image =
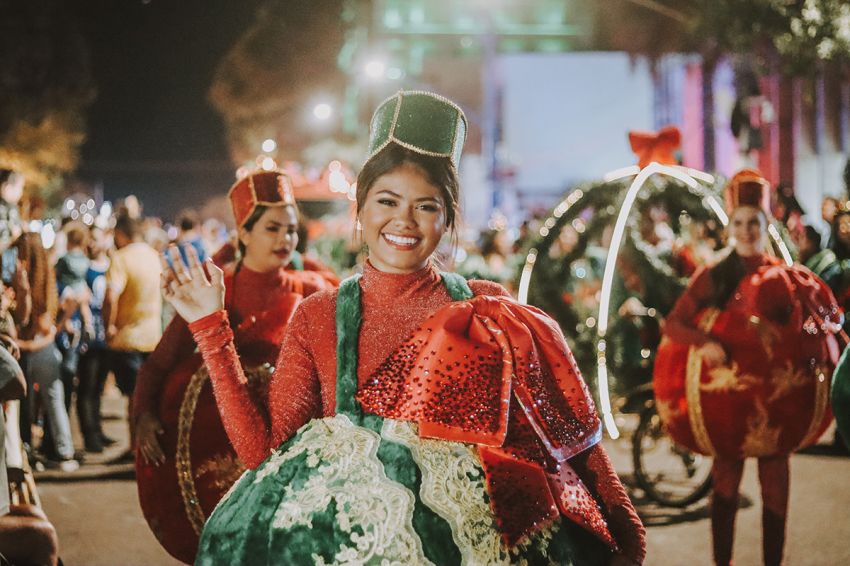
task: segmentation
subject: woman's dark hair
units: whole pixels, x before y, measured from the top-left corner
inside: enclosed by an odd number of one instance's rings
[[[819,250],[821,249],[822,237],[820,233],[813,226],[809,225],[804,225],[804,231],[805,237]]]
[[[423,171],[431,184],[439,188],[443,199],[446,213],[446,226],[454,233],[457,213],[459,205],[459,182],[456,170],[449,158],[445,157],[423,155],[394,143],[390,143],[367,162],[361,170],[357,179],[356,204],[358,213],[362,210],[369,190],[379,177],[394,170],[403,165],[413,165]]]
[[[710,275],[714,291],[709,301],[709,306],[715,307],[721,309],[725,307],[740,282],[746,274],[746,270],[742,260],[735,250],[731,249],[729,254],[710,269]]]
[[[777,188],[777,203],[783,207],[783,217],[779,219],[783,224],[787,224],[789,219],[795,212],[803,216],[805,212],[799,202],[796,198],[794,192],[793,187],[783,183],[780,184]]]
[[[840,220],[842,217],[850,215],[850,211],[846,210],[838,210],[833,219],[831,227],[831,238],[832,244],[831,248],[838,260],[850,258],[850,246],[848,246],[841,241],[839,229]]]

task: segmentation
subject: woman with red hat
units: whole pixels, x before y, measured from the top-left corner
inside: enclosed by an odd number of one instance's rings
[[[401,92],[381,103],[371,122],[370,156],[359,174],[357,188],[358,231],[369,248],[362,275],[345,280],[338,290],[315,294],[299,307],[287,331],[269,391],[268,407],[258,406],[250,398],[222,298],[229,287],[215,267],[184,266],[177,260],[164,276],[165,296],[188,321],[209,369],[228,435],[248,468],[204,526],[196,564],[640,564],[644,556],[644,530],[600,443],[601,429],[592,401],[557,324],[540,310],[515,303],[501,286],[437,271],[432,258],[441,239],[454,229],[458,203],[457,165],[466,134],[466,120],[459,106],[430,92]]]
[[[151,528],[164,548],[175,557],[185,562],[194,561],[201,527],[219,500],[244,469],[227,437],[213,396],[208,367],[195,351],[195,343],[185,320],[177,314],[169,325],[157,347],[141,367],[134,396],[133,414],[137,449],[137,481],[141,506]],[[248,386],[252,394],[262,404],[285,330],[297,306],[303,298],[330,286],[321,275],[308,271],[292,271],[288,269],[298,241],[298,212],[289,179],[283,172],[256,172],[238,181],[228,193],[238,228],[239,259],[225,268],[226,295],[224,299],[235,341],[239,346]]]
[[[837,360],[840,311],[827,285],[803,267],[787,265],[767,253],[768,182],[757,170],[745,169],[731,179],[726,190],[731,245],[727,255],[714,265],[696,273],[666,320],[663,339],[655,362],[654,383],[659,412],[672,438],[691,449],[713,457],[712,535],[715,564],[725,566],[731,563],[735,520],[745,457],[757,457],[763,505],[763,552],[765,565],[778,565],[782,562],[789,489],[789,453],[815,441],[829,423],[829,381]]]

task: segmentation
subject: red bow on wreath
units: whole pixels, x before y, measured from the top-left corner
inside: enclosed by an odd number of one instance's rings
[[[667,126],[656,132],[630,131],[628,135],[632,151],[638,156],[638,165],[642,168],[654,162],[664,165],[676,165],[677,161],[674,155],[675,150],[679,148],[681,143],[681,132],[674,126]]]

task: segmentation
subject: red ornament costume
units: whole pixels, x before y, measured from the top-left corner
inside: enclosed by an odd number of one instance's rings
[[[221,311],[191,324],[191,328],[207,363],[213,370],[213,385],[227,431],[241,459],[250,467],[258,466],[273,449],[311,419],[334,415],[337,373],[335,314],[335,293],[320,293],[305,302],[297,312],[287,333],[269,390],[269,424],[244,387],[245,379],[232,342],[226,315]],[[370,389],[367,382],[392,363],[389,355],[403,351],[404,340],[435,311],[451,301],[434,268],[430,266],[415,273],[398,275],[381,272],[367,265],[360,281],[362,312],[358,353],[357,380],[362,401],[373,411],[382,413],[383,392]],[[640,564],[644,555],[643,528],[603,449],[596,445],[568,459],[569,464],[588,488],[601,502],[611,533],[624,554]],[[506,290],[493,283],[473,281],[470,286],[475,295],[507,296]],[[395,404],[386,404],[387,409],[403,410]],[[522,447],[529,446],[516,437]]]
[[[781,561],[788,490],[788,453],[817,440],[831,420],[828,402],[830,379],[840,351],[836,335],[839,310],[827,286],[803,266],[788,266],[762,253],[744,257],[734,252],[719,265],[698,272],[667,318],[654,369],[654,386],[659,412],[672,438],[692,450],[715,456],[714,475],[713,527],[716,563],[728,564],[731,559],[735,514],[743,463],[745,457],[758,457],[764,507],[764,563],[777,565]],[[727,204],[731,210],[747,205],[765,211],[767,182],[755,171],[746,170],[733,177],[727,190]],[[700,347],[710,341],[721,344],[728,357],[728,364],[711,367],[703,361]],[[718,297],[718,285],[738,282],[728,297]]]
[[[166,460],[159,464],[149,464],[139,454],[135,460],[140,503],[145,517],[158,540],[171,555],[187,563],[194,561],[199,535],[205,521],[223,495],[244,469],[226,435],[209,381],[209,375],[186,322],[177,314],[165,331],[159,344],[140,369],[133,405],[134,416],[149,413],[157,416],[165,433],[158,438]],[[236,342],[239,346],[245,369],[251,383],[251,393],[259,406],[264,406],[268,383],[288,323],[302,298],[331,286],[317,273],[287,271],[283,267],[262,274],[239,264],[225,268],[226,295],[225,300]],[[251,215],[260,195],[264,206],[278,206],[291,203],[276,173],[264,173],[241,180],[230,193],[237,219],[241,225]]]

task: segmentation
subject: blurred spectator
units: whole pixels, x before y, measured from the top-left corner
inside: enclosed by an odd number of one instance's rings
[[[837,293],[841,285],[841,267],[834,252],[830,248],[821,249],[821,235],[813,226],[805,226],[801,235],[796,242],[798,249],[798,260],[829,285],[833,292]]]
[[[116,209],[116,217],[120,218],[125,216],[136,220],[140,220],[142,216],[142,206],[136,195],[128,195],[119,203]]]
[[[838,210],[833,218],[832,227],[832,243],[831,248],[839,261],[850,259],[850,211],[846,210]]]
[[[781,221],[793,238],[798,239],[803,236],[804,227],[802,219],[804,212],[801,206],[795,196],[793,187],[784,183],[780,183],[777,188],[774,215],[777,219]]]
[[[107,332],[107,344],[110,351],[110,366],[115,376],[117,386],[128,401],[128,412],[129,422],[133,422],[130,403],[134,391],[137,372],[146,357],[156,346],[162,334],[161,319],[160,273],[161,269],[158,253],[143,241],[139,221],[128,216],[119,216],[114,229],[114,240],[117,250],[114,254],[107,273],[107,293],[103,311]],[[133,459],[134,437],[130,426],[131,446],[122,459]]]
[[[54,463],[64,471],[75,471],[80,465],[75,459],[70,427],[59,363],[61,356],[55,343],[58,306],[55,274],[38,233],[24,233],[16,244],[22,264],[28,273],[32,307],[31,315],[27,321],[18,321],[18,345],[21,351],[21,364],[27,381],[29,402],[21,405],[21,437],[24,442],[32,447],[32,436],[31,427],[34,421],[34,401],[32,392],[37,384],[45,415],[44,439],[41,448],[50,463]],[[63,317],[68,314],[68,308],[63,308]]]
[[[163,228],[160,223],[149,221],[151,219],[145,219],[145,222],[142,228],[143,241],[152,247],[158,253],[163,253],[169,245],[170,241],[168,234]]]
[[[825,248],[832,248],[834,237],[832,229],[835,216],[842,205],[836,197],[827,196],[822,199],[821,214],[825,224],[822,241],[826,242]]]
[[[839,209],[833,218],[832,231],[832,243],[831,248],[840,267],[840,274],[833,290],[835,295],[845,312],[849,312],[850,306],[850,211],[843,209]],[[845,317],[844,327],[846,331],[850,330],[850,317]]]
[[[80,348],[86,334],[93,333],[92,313],[89,305],[90,295],[86,279],[89,266],[89,259],[87,253],[89,230],[83,223],[75,221],[67,224],[63,230],[66,235],[67,251],[56,263],[57,282],[60,301],[73,300],[79,305],[78,309],[63,327],[59,328],[57,342],[62,356],[61,373],[65,391],[66,408],[70,408],[75,387],[74,382],[77,372]]]
[[[524,253],[531,244],[533,240],[533,234],[531,228],[531,221],[527,219],[520,224],[518,231],[518,236],[513,245],[513,253]]]
[[[202,223],[201,230],[201,236],[206,255],[211,256],[215,254],[228,240],[228,233],[226,227],[221,221],[215,218],[208,218]],[[305,224],[300,222],[299,228]]]
[[[512,242],[506,229],[491,229],[482,233],[479,240],[478,253],[471,252],[458,270],[466,277],[476,279],[483,279],[497,282],[507,287],[511,288],[516,271],[516,267],[512,252]]]
[[[6,250],[22,233],[18,204],[22,197],[26,178],[20,173],[7,169],[0,169],[0,250]]]
[[[177,224],[178,230],[178,235],[176,239],[176,244],[181,255],[182,260],[188,265],[190,260],[187,251],[190,245],[195,251],[200,261],[203,262],[207,256],[199,229],[199,224],[197,218],[191,212],[184,212],[178,220]]]
[[[107,235],[101,228],[93,227],[90,234],[89,249],[90,262],[86,275],[86,282],[90,292],[90,307],[92,315],[92,331],[88,333],[80,348],[81,354],[78,367],[77,413],[84,440],[86,452],[98,453],[103,451],[104,447],[112,444],[116,441],[105,436],[102,430],[101,419],[101,397],[109,369],[106,345],[106,330],[102,312],[107,287],[106,276],[110,261],[108,256],[109,242]]]
[[[58,542],[55,529],[41,510],[33,505],[11,505],[6,472],[7,464],[7,456],[5,450],[6,425],[3,404],[9,401],[23,398],[27,387],[21,369],[11,354],[4,349],[0,349],[0,556],[5,559],[1,562],[17,565],[31,564],[42,565],[53,565],[57,563]]]

